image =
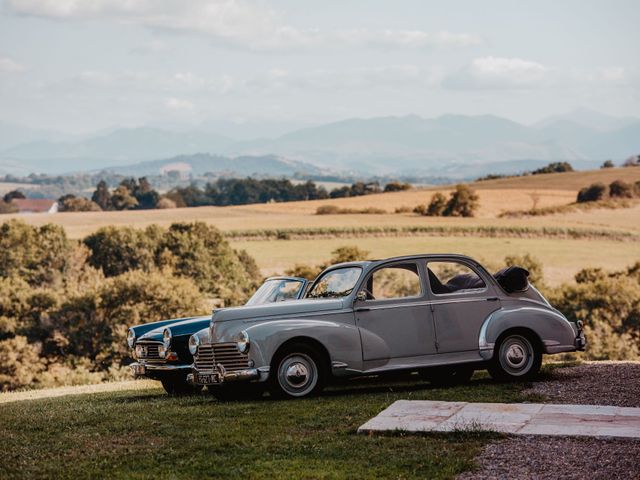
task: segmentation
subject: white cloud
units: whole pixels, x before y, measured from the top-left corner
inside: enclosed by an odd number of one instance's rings
[[[189,111],[189,112],[194,110],[195,106],[192,102],[184,99],[174,98],[169,98],[165,100],[165,105],[168,109],[176,111]]]
[[[544,86],[549,82],[550,69],[539,63],[518,58],[504,58],[489,56],[475,59],[468,65],[456,72],[448,76],[444,83],[446,87],[461,89],[526,89]]]
[[[0,57],[0,73],[17,73],[21,72],[25,70],[24,66],[12,59],[7,57]]]
[[[18,14],[65,20],[77,20],[98,19],[142,25],[151,28],[200,34],[208,36],[223,44],[260,51],[286,49],[301,49],[323,46],[342,47],[345,43],[353,46],[395,48],[420,48],[440,46],[464,47],[479,44],[482,40],[476,35],[443,32],[431,33],[418,30],[380,30],[358,29],[327,32],[311,29],[300,29],[284,23],[279,13],[252,2],[237,0],[21,0],[8,0],[8,5]]]

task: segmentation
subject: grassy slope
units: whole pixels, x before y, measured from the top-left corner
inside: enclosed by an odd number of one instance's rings
[[[319,398],[299,401],[262,401],[220,403],[205,394],[188,398],[170,398],[158,389],[91,394],[4,404],[0,410],[0,435],[5,445],[0,451],[0,478],[204,478],[452,478],[455,474],[473,467],[473,459],[482,445],[496,435],[469,432],[444,435],[409,436],[368,436],[355,434],[356,428],[397,399],[419,399],[521,402],[521,386],[498,384],[478,379],[468,386],[443,389],[430,388],[426,383],[401,383],[378,385],[364,383],[334,388]]]

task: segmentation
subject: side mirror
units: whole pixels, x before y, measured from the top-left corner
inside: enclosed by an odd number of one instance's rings
[[[366,301],[367,297],[367,295],[365,291],[358,291],[356,295],[356,300],[361,301]]]

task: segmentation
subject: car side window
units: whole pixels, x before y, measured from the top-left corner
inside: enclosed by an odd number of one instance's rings
[[[369,278],[366,287],[367,299],[372,300],[380,300],[413,297],[421,295],[421,283],[416,264],[411,263],[399,264],[381,268],[373,272]]]
[[[439,295],[455,293],[474,293],[486,289],[486,284],[479,275],[470,268],[461,263],[453,261],[428,261],[427,266],[428,282],[431,290],[434,294]]]

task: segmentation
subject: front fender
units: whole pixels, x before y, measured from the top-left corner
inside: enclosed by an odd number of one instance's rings
[[[334,373],[339,374],[339,370],[353,369],[362,370],[362,356],[359,331],[353,324],[333,320],[301,319],[266,320],[261,322],[243,323],[230,322],[236,325],[219,325],[216,334],[216,342],[234,342],[238,333],[242,330],[246,331],[250,340],[249,356],[254,362],[256,367],[269,367],[276,352],[284,343],[295,338],[307,338],[321,344],[328,352]]]
[[[577,333],[572,324],[559,312],[549,308],[534,306],[508,306],[495,311],[486,319],[481,328],[479,338],[479,345],[480,355],[486,360],[492,359],[496,342],[502,333],[512,328],[521,328],[533,331],[541,341],[544,353],[555,353],[575,350],[575,340]]]

